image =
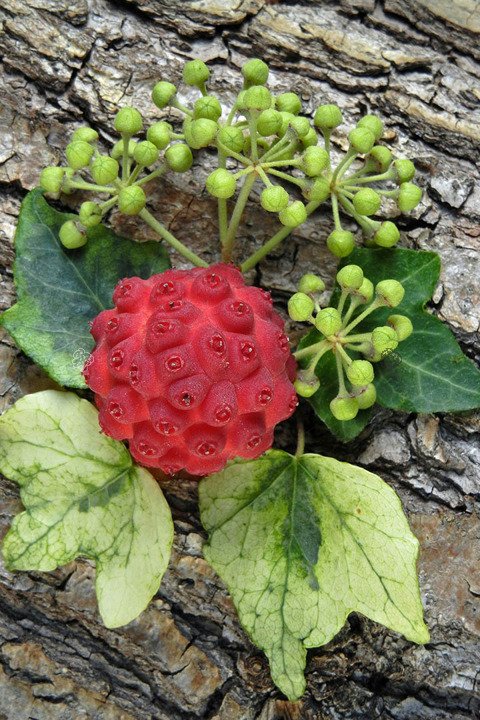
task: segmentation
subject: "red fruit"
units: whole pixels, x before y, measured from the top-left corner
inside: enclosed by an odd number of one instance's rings
[[[91,326],[97,344],[84,369],[85,382],[95,391],[101,429],[116,439],[129,439],[131,453],[138,462],[172,474],[184,469],[191,474],[203,475],[220,470],[232,458],[256,458],[272,446],[274,426],[294,413],[297,401],[292,383],[295,365],[283,328],[283,321],[273,308],[269,293],[246,285],[241,274],[231,265],[217,264],[206,269],[198,268],[188,271],[169,270],[148,279],[128,278],[121,281],[114,292],[114,309],[101,312]]]

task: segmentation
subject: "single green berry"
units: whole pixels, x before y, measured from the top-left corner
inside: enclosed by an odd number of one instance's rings
[[[304,223],[307,218],[307,214],[305,206],[302,202],[297,200],[288,205],[285,209],[281,210],[279,214],[279,219],[282,224],[287,227],[296,227]]]
[[[358,413],[359,407],[356,397],[345,396],[347,397],[338,396],[330,402],[330,409],[333,416],[340,421],[348,421],[354,419]]]
[[[325,288],[325,284],[323,280],[316,275],[311,273],[306,273],[308,274],[303,275],[299,282],[298,287],[299,291],[303,293],[310,294],[318,293],[323,292]]]
[[[327,104],[317,107],[314,117],[314,123],[316,127],[322,130],[332,130],[339,126],[343,121],[343,117],[339,107],[333,104]]]
[[[302,397],[307,398],[311,397],[318,390],[320,386],[320,382],[317,377],[311,374],[307,374],[306,372],[299,371],[296,379],[294,382],[294,387],[298,395]]]
[[[251,86],[245,93],[243,100],[244,109],[258,111],[262,111],[270,108],[272,104],[272,96],[268,89],[262,85],[257,85],[255,86]]]
[[[384,127],[382,122],[377,116],[373,115],[367,115],[362,117],[358,123],[357,122],[357,127],[367,128],[374,136],[377,142],[382,135]]]
[[[97,131],[92,128],[86,126],[78,128],[74,133],[73,132],[72,141],[84,141],[90,143],[97,141],[99,136]]]
[[[276,97],[275,103],[276,107],[279,111],[288,112],[294,115],[298,115],[300,113],[302,105],[300,97],[296,94],[292,92],[288,92],[280,95]]]
[[[121,189],[118,196],[118,207],[121,212],[127,215],[135,215],[139,214],[146,204],[146,197],[142,188],[137,185],[133,185]]]
[[[414,163],[408,159],[396,159],[393,164],[396,172],[397,180],[399,184],[411,181],[415,175],[416,169]]]
[[[82,203],[79,210],[79,219],[82,225],[87,228],[91,228],[96,226],[101,222],[102,214],[99,205],[91,201],[87,201]]]
[[[375,137],[371,131],[367,128],[357,127],[349,132],[348,137],[351,147],[357,152],[361,154],[366,154],[371,151],[375,143]]]
[[[86,244],[87,238],[86,233],[79,229],[74,220],[68,220],[60,227],[59,236],[62,245],[68,249],[77,249]]]
[[[73,169],[69,167],[64,167],[64,176],[61,188],[61,192],[68,195],[74,192],[75,188],[71,187],[70,181],[74,181],[73,180],[75,173]]]
[[[119,163],[114,158],[107,155],[98,155],[93,161],[90,170],[94,182],[100,185],[107,185],[117,179],[119,171]]]
[[[397,243],[400,238],[400,232],[395,224],[390,221],[385,221],[380,226],[373,236],[373,240],[375,244],[381,247],[388,248],[393,247]]]
[[[82,141],[76,141],[67,145],[65,152],[68,165],[74,170],[78,170],[89,165],[91,159],[94,153],[94,149],[89,143]]]
[[[60,194],[65,173],[65,168],[61,167],[52,167],[54,166],[43,169],[40,175],[40,187],[47,193],[58,196]]]
[[[261,194],[261,204],[264,209],[269,212],[273,212],[277,213],[287,208],[290,199],[287,191],[281,185],[273,185],[264,189]]]
[[[222,109],[218,99],[213,96],[208,96],[208,95],[200,98],[195,102],[193,114],[194,119],[202,118],[212,120],[216,122],[220,117],[222,113]]]
[[[314,308],[314,300],[306,294],[302,292],[297,292],[288,300],[288,313],[291,319],[298,322],[306,322],[311,318]]]
[[[327,237],[327,246],[331,253],[339,258],[347,257],[354,250],[355,244],[354,236],[352,232],[343,230],[335,230]]]
[[[374,294],[374,288],[373,284],[369,279],[364,277],[363,281],[360,287],[351,294],[359,299],[362,304],[370,303]]]
[[[218,168],[207,177],[206,184],[206,189],[212,196],[223,199],[227,199],[233,196],[235,192],[237,184],[234,175],[225,169]]]
[[[159,156],[159,149],[150,141],[146,140],[138,143],[135,148],[133,156],[138,165],[144,167],[148,167],[157,161]]]
[[[376,145],[371,150],[368,156],[367,162],[373,161],[372,170],[383,173],[389,168],[392,162],[392,154],[390,150],[384,146]]]
[[[190,118],[184,122],[184,132],[186,142],[194,149],[198,149],[206,147],[211,144],[217,135],[218,127],[216,122],[201,117],[200,119],[191,121]]]
[[[172,135],[172,126],[168,123],[164,121],[158,121],[150,126],[147,131],[147,140],[155,145],[160,150],[164,150],[170,142]]]
[[[135,108],[126,106],[119,110],[115,117],[114,124],[115,129],[120,133],[123,133],[129,135],[134,135],[142,131],[143,127],[143,121],[140,112]]]
[[[155,105],[160,109],[164,109],[169,104],[176,94],[177,90],[176,86],[169,82],[163,81],[159,81],[154,87],[152,91],[152,100]]]
[[[184,64],[183,73],[183,80],[187,85],[199,87],[201,90],[210,77],[210,72],[206,64],[201,59],[195,59]]]
[[[188,145],[181,143],[175,143],[177,144],[170,145],[165,152],[165,160],[170,168],[175,172],[182,173],[188,171],[191,167],[193,163],[193,155]]]
[[[398,345],[398,338],[394,329],[389,326],[381,326],[374,329],[372,333],[372,344],[375,351],[377,353],[382,357],[396,349]]]
[[[243,148],[245,138],[242,129],[238,127],[227,126],[220,129],[217,136],[218,141],[228,149],[234,152],[240,152]]]
[[[282,119],[282,124],[277,133],[278,137],[284,137],[284,136],[290,128],[290,122],[296,117],[293,114],[285,111],[280,111],[280,115]]]
[[[308,199],[317,203],[321,203],[325,201],[331,194],[330,182],[326,178],[322,177],[318,177],[310,186],[306,192]]]
[[[248,88],[254,85],[263,85],[267,82],[269,73],[269,68],[267,64],[261,60],[256,58],[252,58],[243,65],[241,70],[244,80],[245,87]]]
[[[342,326],[342,320],[339,312],[334,307],[328,307],[319,311],[315,319],[315,325],[318,331],[322,333],[326,338],[337,334]]]
[[[411,320],[407,317],[403,315],[390,315],[387,320],[388,324],[394,329],[400,342],[408,338],[412,334],[413,330],[413,326]]]
[[[357,213],[364,216],[368,216],[375,215],[381,207],[381,197],[374,189],[367,187],[356,192],[353,198],[353,204]]]
[[[336,278],[338,283],[342,289],[347,291],[354,290],[358,290],[362,285],[364,278],[363,270],[360,266],[353,264],[349,264],[340,269],[337,273]]]
[[[371,383],[366,386],[360,389],[355,393],[355,397],[358,403],[359,409],[367,409],[373,406],[376,400],[377,395],[375,386]]]
[[[405,291],[401,283],[393,279],[387,279],[377,283],[375,289],[378,299],[385,305],[389,307],[396,307],[402,302],[405,292]]]
[[[309,132],[311,128],[309,120],[305,117],[301,116],[295,116],[291,119],[289,124],[297,134],[299,138],[305,137]]]
[[[261,112],[257,120],[257,131],[261,136],[266,137],[277,134],[282,125],[282,118],[281,113],[271,108]]]
[[[302,146],[305,148],[312,146],[316,146],[318,143],[318,137],[316,132],[314,128],[310,127],[308,133],[300,139]]]
[[[238,93],[237,98],[235,104],[236,109],[242,111],[242,110],[246,110],[247,108],[245,104],[245,99],[247,90],[243,90]]]
[[[306,175],[312,177],[317,176],[329,165],[329,155],[324,149],[317,146],[307,148],[302,155],[301,166]]]
[[[402,212],[407,212],[413,210],[420,202],[422,198],[422,189],[418,186],[410,182],[403,182],[400,186],[397,203],[399,208]]]
[[[363,386],[373,382],[374,376],[374,370],[372,364],[366,360],[354,360],[348,367],[346,371],[347,376],[352,385],[357,386]]]

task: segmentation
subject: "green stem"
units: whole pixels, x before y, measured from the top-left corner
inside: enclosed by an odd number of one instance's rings
[[[262,162],[265,160],[270,160],[272,156],[277,154],[282,151],[289,144],[289,139],[285,136],[280,139],[274,144],[270,148],[262,157]]]
[[[251,156],[254,163],[258,163],[258,157],[257,134],[257,123],[256,118],[254,113],[250,112],[248,120],[249,122],[250,139],[251,145]]]
[[[277,170],[272,168],[269,172],[273,175],[298,186],[303,189],[304,189],[306,185],[305,181],[294,177],[286,173]]]
[[[171,106],[190,116],[191,117],[193,116],[193,112],[177,100],[173,100],[170,104],[171,104]]]
[[[217,143],[218,149],[225,153],[226,155],[234,158],[244,165],[252,165],[252,161],[244,155],[230,149],[217,139]]]
[[[134,184],[138,177],[138,176],[143,168],[143,167],[137,164],[133,171],[128,179],[128,180],[127,184],[130,185]]]
[[[359,215],[356,211],[353,205],[343,194],[338,195],[339,199],[339,202],[349,215],[353,216],[356,221],[362,228],[365,232],[370,233],[374,232],[378,228],[380,224],[379,222],[370,220],[364,216]]]
[[[227,203],[226,199],[220,198],[218,200],[218,212],[219,232],[221,245],[223,246],[226,240],[228,225],[228,220]],[[226,169],[226,155],[222,150],[218,150],[218,162],[219,168]]]
[[[335,229],[338,230],[342,230],[342,227],[339,212],[338,203],[338,199],[335,193],[332,193],[331,198],[331,202],[334,221]]]
[[[351,330],[364,320],[364,319],[378,308],[383,306],[382,300],[374,300],[369,306],[348,325],[344,329],[342,333],[347,338]]]
[[[341,184],[342,186],[349,185],[351,180],[353,180],[359,184],[364,184],[386,180],[395,179],[395,174],[390,170],[381,174],[373,175],[369,175],[364,177],[352,175],[345,178]]]
[[[348,367],[352,362],[352,360],[341,345],[338,344],[336,347],[336,352],[338,352],[346,366]]]
[[[130,168],[129,145],[131,135],[126,133],[122,133],[123,146],[122,161],[122,181],[126,183],[130,174]]]
[[[288,166],[293,166],[297,167],[301,164],[301,160],[297,159],[280,160],[268,162],[263,162],[263,156],[262,159],[262,165],[264,168]]]
[[[371,343],[369,342],[363,342],[365,343],[353,344],[348,344],[347,343],[346,348],[359,353],[366,353],[370,351],[371,349]]]
[[[358,342],[369,341],[371,338],[372,333],[370,332],[366,332],[368,333],[361,333],[353,335],[343,336],[342,334],[342,339],[346,345],[348,340],[348,344],[349,344],[353,342]]]
[[[144,177],[139,180],[135,183],[138,186],[144,185],[153,179],[161,176],[168,170],[168,166],[166,164],[162,164],[157,170],[153,171]]]
[[[345,384],[343,366],[339,352],[335,352],[335,356],[337,371],[339,387],[339,395],[345,396],[347,393]]]
[[[331,346],[329,342],[325,339],[318,342],[300,350],[295,351],[293,354],[296,360],[299,360],[310,355],[317,355],[321,352],[323,355],[323,352],[328,350]]]
[[[358,298],[351,298],[350,305],[343,318],[343,320],[342,327],[346,327],[353,313],[356,309],[361,303],[360,299]]]
[[[226,234],[222,252],[222,258],[224,262],[229,262],[232,256],[235,239],[239,224],[250,194],[252,188],[257,178],[256,173],[252,173],[246,177],[244,183],[240,192],[232,214],[229,226]]]
[[[180,254],[188,260],[194,265],[198,267],[208,267],[208,263],[207,263],[188,248],[176,238],[159,222],[151,214],[145,207],[139,214],[139,217],[143,220],[165,241]]]
[[[113,188],[108,186],[104,186],[93,184],[87,182],[81,181],[67,181],[66,185],[68,189],[75,189],[86,190],[104,193],[112,194],[117,192],[116,188]]]
[[[118,197],[116,194],[113,198],[111,198],[100,205],[100,207],[102,215],[104,214],[113,207],[117,203]]]
[[[262,166],[258,165],[256,169],[257,172],[259,176],[266,186],[267,187],[269,187],[273,185],[273,184],[270,179],[269,179]]]
[[[335,183],[340,177],[344,174],[348,168],[354,161],[357,155],[356,151],[351,147],[347,152],[343,160],[339,163],[334,172],[332,178],[332,187]]]
[[[300,457],[304,454],[305,444],[305,432],[303,422],[297,418],[297,446],[295,454],[296,457]]]
[[[340,315],[341,315],[343,311],[344,305],[349,295],[344,289],[341,293],[341,295],[337,306],[337,310]]]

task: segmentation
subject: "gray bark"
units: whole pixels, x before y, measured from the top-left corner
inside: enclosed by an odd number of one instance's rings
[[[419,573],[432,640],[425,648],[415,646],[357,615],[330,645],[308,653],[308,693],[298,705],[285,702],[271,684],[266,659],[247,641],[226,591],[201,556],[202,532],[197,511],[196,482],[170,482],[165,488],[175,516],[176,538],[172,562],[156,599],[139,619],[121,630],[106,630],[98,619],[92,583],[93,568],[81,560],[50,574],[0,572],[0,718],[50,720],[104,719],[213,720],[333,719],[456,720],[480,717],[480,580],[478,566],[480,546],[480,415],[417,417],[380,411],[361,437],[346,447],[334,442],[328,432],[309,422],[308,448],[358,463],[379,473],[398,490],[422,546]],[[346,0],[340,2],[240,0],[4,0],[0,15],[2,66],[0,89],[2,97],[0,155],[1,308],[7,308],[14,299],[12,272],[14,226],[23,195],[36,184],[41,167],[59,160],[68,135],[79,123],[90,122],[109,138],[112,115],[119,104],[135,103],[152,119],[149,89],[163,75],[179,80],[182,62],[197,55],[213,64],[213,88],[230,98],[240,63],[253,54],[270,61],[276,89],[295,87],[309,112],[324,101],[338,102],[350,122],[370,108],[385,117],[389,144],[400,155],[404,152],[416,161],[426,197],[413,216],[401,219],[404,246],[436,250],[443,260],[442,280],[434,299],[434,311],[450,325],[472,359],[480,354],[478,309],[480,304],[479,67],[480,5],[474,0]],[[331,225],[327,215],[310,223],[262,264],[255,279],[275,291],[280,308],[300,276],[314,267],[331,276],[334,265],[324,246]],[[214,205],[199,189],[198,177],[207,171],[208,157],[197,161],[196,176],[165,183],[154,204],[181,239],[194,242],[197,250],[213,257],[209,239],[217,232]],[[4,336],[0,348],[0,410],[23,394],[52,385]],[[247,213],[242,240],[244,254],[273,228],[254,205]],[[17,489],[7,481],[0,482],[2,529],[20,507]],[[111,222],[131,237],[144,237],[148,231],[115,216]],[[289,447],[289,427],[278,432],[278,445]]]

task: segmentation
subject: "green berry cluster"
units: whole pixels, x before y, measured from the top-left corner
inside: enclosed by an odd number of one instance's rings
[[[329,351],[333,352],[336,361],[339,393],[330,401],[330,409],[336,420],[347,421],[355,418],[359,410],[371,407],[376,399],[373,364],[382,360],[396,349],[398,343],[406,339],[413,331],[412,324],[408,317],[398,314],[389,315],[386,325],[381,325],[367,332],[357,332],[357,326],[378,308],[395,308],[403,301],[404,288],[398,281],[391,279],[382,280],[374,287],[371,281],[365,277],[361,268],[354,264],[344,266],[337,274],[337,281],[340,288],[340,297],[337,307],[320,308],[316,294],[324,289],[323,281],[313,275],[306,275],[301,280],[297,291],[289,300],[288,309],[290,317],[295,321],[311,323],[322,336],[321,340],[294,353],[302,367],[297,373],[295,385],[298,394],[304,397],[310,397],[319,389],[321,382],[317,375],[316,370],[319,360]]]

